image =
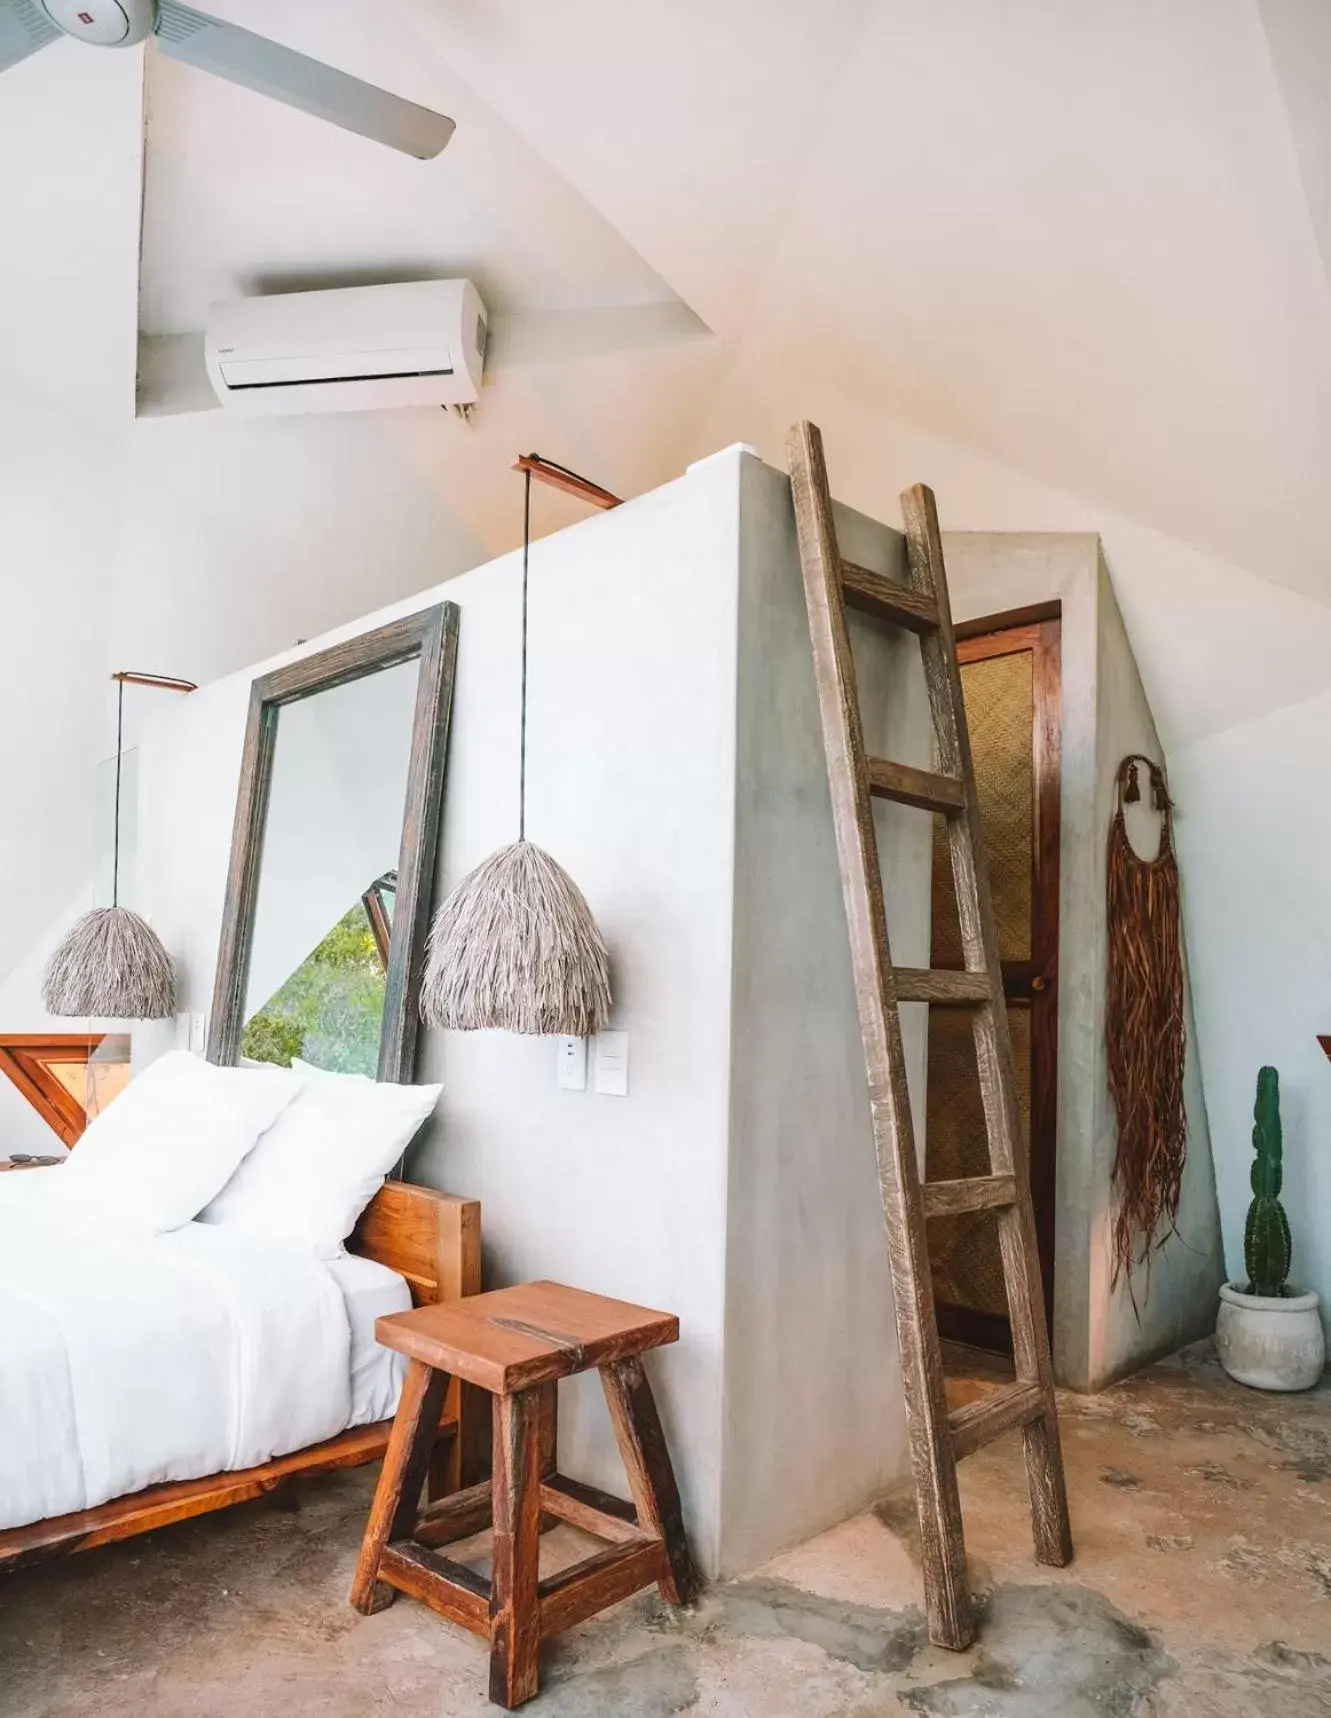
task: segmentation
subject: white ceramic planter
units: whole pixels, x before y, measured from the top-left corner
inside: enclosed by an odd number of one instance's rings
[[[1309,1388],[1319,1380],[1326,1360],[1325,1336],[1319,1312],[1320,1300],[1317,1292],[1295,1293],[1279,1298],[1249,1295],[1230,1283],[1221,1286],[1216,1332],[1216,1352],[1226,1372],[1238,1382],[1256,1388],[1275,1391],[1297,1391]]]

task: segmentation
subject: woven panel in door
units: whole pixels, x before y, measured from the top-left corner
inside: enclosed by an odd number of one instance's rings
[[[1033,654],[1027,649],[961,666],[961,679],[972,746],[977,793],[986,848],[1001,960],[1019,962],[1031,959],[1034,774],[1032,744],[1034,713]],[[954,890],[943,818],[934,817],[932,960],[933,965],[961,965],[961,955]]]
[[[984,1175],[990,1172],[970,1010],[936,1007],[930,1010],[926,1147],[927,1179],[931,1181]],[[994,1214],[983,1212],[929,1222],[929,1249],[935,1299],[941,1303],[1006,1316],[1008,1312]],[[1030,1016],[1026,1005],[1014,1004],[1008,1010],[1014,1065],[1014,1086],[1023,1138],[1029,1139],[1030,1099]]]

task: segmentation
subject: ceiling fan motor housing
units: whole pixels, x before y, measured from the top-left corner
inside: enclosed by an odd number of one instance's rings
[[[111,46],[132,46],[155,32],[158,0],[40,0],[42,8],[56,26],[67,35],[94,45]]]

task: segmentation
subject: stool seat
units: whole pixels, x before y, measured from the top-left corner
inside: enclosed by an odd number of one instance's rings
[[[506,1395],[676,1341],[680,1331],[677,1316],[547,1281],[537,1281],[378,1318],[375,1331],[378,1342],[496,1395]]]
[[[403,1591],[489,1641],[491,1700],[513,1708],[538,1693],[540,1642],[654,1582],[673,1604],[688,1603],[697,1586],[669,1453],[641,1353],[678,1340],[676,1316],[549,1282],[536,1282],[379,1318],[375,1327],[379,1342],[408,1356],[409,1364],[349,1597],[353,1608],[370,1615]],[[559,1379],[593,1368],[598,1370],[633,1501],[612,1497],[559,1473],[557,1466],[557,1393]],[[451,1377],[491,1394],[493,1405],[493,1477],[421,1508],[421,1492],[445,1394]],[[540,1533],[561,1520],[605,1542],[605,1549],[543,1580],[539,1571]],[[494,1532],[489,1581],[439,1550],[490,1525]]]

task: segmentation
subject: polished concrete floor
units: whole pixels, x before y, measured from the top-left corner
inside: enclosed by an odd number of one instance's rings
[[[920,1622],[912,1502],[902,1495],[708,1594],[693,1613],[678,1615],[645,1594],[547,1648],[544,1693],[528,1710],[548,1718],[739,1718],[885,1718],[914,1714],[1049,1718],[1331,1718],[1331,1388],[1293,1399],[1262,1396],[1229,1383],[1200,1351],[1093,1398],[1065,1398],[1063,1426],[1078,1558],[1069,1570],[1041,1570],[1031,1563],[1018,1439],[1010,1436],[962,1466],[969,1549],[984,1616],[977,1646],[960,1657],[929,1647]],[[288,1718],[317,1713],[336,1718],[449,1718],[488,1712],[481,1645],[404,1598],[375,1618],[359,1619],[344,1603],[371,1477],[357,1473],[306,1482],[295,1513],[254,1505],[0,1580],[0,1715],[24,1718]]]

